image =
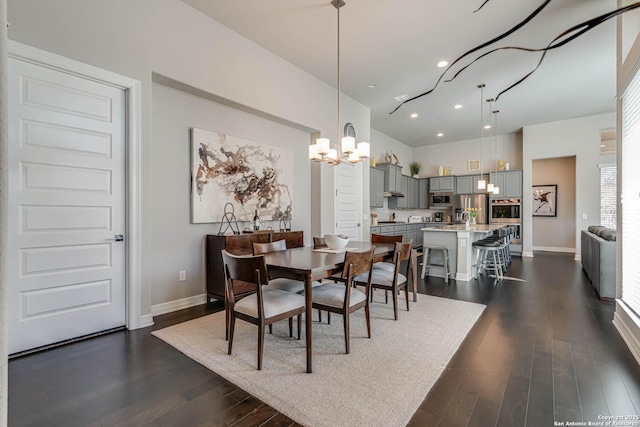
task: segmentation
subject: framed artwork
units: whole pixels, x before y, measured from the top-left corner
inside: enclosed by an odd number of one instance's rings
[[[533,207],[532,213],[534,217],[557,217],[557,185],[532,185]]]
[[[467,165],[467,171],[479,171],[480,169],[480,161],[478,160],[468,160]]]
[[[227,203],[232,203],[237,221],[252,221],[256,210],[261,220],[278,220],[285,212],[291,219],[293,184],[293,154],[290,150],[251,141],[221,133],[195,128],[191,128],[191,178],[192,182],[191,195],[191,223],[204,223],[221,222],[225,213],[224,208]]]

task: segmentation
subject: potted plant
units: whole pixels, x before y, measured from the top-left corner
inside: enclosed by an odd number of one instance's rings
[[[418,174],[419,174],[421,168],[421,164],[417,162],[412,162],[410,165],[410,169],[411,173],[414,178],[418,178]]]

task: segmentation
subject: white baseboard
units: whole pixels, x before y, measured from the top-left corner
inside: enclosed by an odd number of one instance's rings
[[[581,261],[581,254],[577,254],[577,252],[574,258],[574,261]]]
[[[637,325],[640,323],[640,319],[620,300],[616,300],[616,308],[612,322],[615,328],[616,328],[627,345],[630,351],[638,363],[640,364],[640,327]]]
[[[533,252],[525,251],[523,251],[521,255],[521,257],[524,257],[533,258],[534,256]]]
[[[206,294],[199,295],[172,301],[151,306],[151,315],[154,316],[165,314],[179,310],[188,308],[204,304],[207,302]]]
[[[153,314],[150,314],[146,315],[142,315],[140,318],[140,328],[144,328],[146,327],[153,326],[154,324],[153,318]]]
[[[568,253],[574,253],[576,252],[575,248],[552,247],[542,246],[534,246],[532,249],[535,251],[557,252]]]

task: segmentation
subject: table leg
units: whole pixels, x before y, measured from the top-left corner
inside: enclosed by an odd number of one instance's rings
[[[417,303],[417,251],[416,249],[412,249],[411,254],[412,271],[413,285],[413,301]]]
[[[305,315],[305,324],[306,344],[307,366],[307,373],[312,373],[312,304],[312,281],[310,276],[305,277],[305,306],[306,310]]]

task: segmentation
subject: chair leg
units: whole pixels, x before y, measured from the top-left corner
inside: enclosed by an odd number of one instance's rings
[[[371,338],[371,333],[370,314],[370,307],[368,303],[365,306],[365,314],[367,327],[368,337]]]
[[[228,341],[228,355],[231,355],[232,351],[233,340],[234,334],[235,320],[235,316],[231,314],[229,319],[229,323],[228,334],[229,334]]]
[[[395,320],[398,320],[398,299],[396,290],[394,289],[392,292],[393,299],[394,317]]]
[[[290,337],[293,337],[293,317],[289,317],[288,322],[289,320],[289,327]]]
[[[228,342],[229,336],[230,314],[230,313],[227,299],[225,297],[225,340],[227,340]]]
[[[388,292],[389,291],[385,290],[385,304],[388,304]]]
[[[321,324],[322,320],[322,312],[319,308],[318,310],[319,321]]]
[[[297,326],[298,340],[302,339],[301,338],[301,325],[302,315],[300,314],[298,314],[297,319]]]
[[[331,312],[327,312],[328,323],[330,326],[331,322]]]
[[[426,271],[427,261],[427,254],[429,251],[429,249],[427,248],[423,248],[422,261],[422,267],[421,278],[424,279]],[[426,251],[427,253],[424,252]]]
[[[346,354],[350,354],[350,330],[349,319],[350,317],[348,312],[347,312],[343,314],[344,322],[345,343],[346,347]]]
[[[409,311],[409,290],[408,286],[405,285],[404,290],[405,291],[406,307],[407,311]]]
[[[272,334],[272,324],[269,324],[269,334]]]
[[[265,333],[264,328],[264,324],[261,323],[259,326],[258,337],[258,370],[262,369],[263,352],[264,346],[264,337]]]

